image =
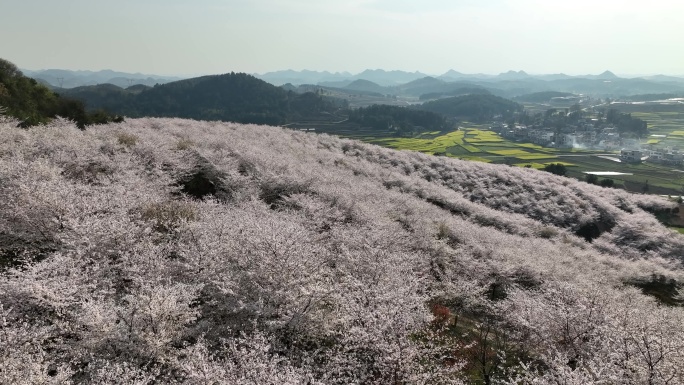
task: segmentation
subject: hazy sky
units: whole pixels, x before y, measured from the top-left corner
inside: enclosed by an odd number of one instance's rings
[[[367,68],[395,69],[440,74],[452,69],[467,73],[500,73],[511,69],[537,73],[596,74],[608,69],[618,74],[684,74],[684,46],[681,19],[684,14],[684,1],[670,0],[337,0],[0,0],[0,56],[25,69],[108,69],[166,75],[192,75],[237,72],[260,73],[282,69],[300,69],[359,72]]]

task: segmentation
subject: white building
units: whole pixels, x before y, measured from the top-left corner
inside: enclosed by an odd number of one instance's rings
[[[622,149],[620,155],[620,160],[624,162],[632,163],[636,163],[641,162],[641,159],[643,154],[641,150],[630,150]]]

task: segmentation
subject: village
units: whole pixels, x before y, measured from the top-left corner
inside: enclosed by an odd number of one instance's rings
[[[627,115],[609,110],[609,114],[627,117],[614,123],[608,123],[609,119],[603,119],[603,113],[598,114],[599,117],[584,117],[576,103],[573,109],[549,109],[545,115],[545,119],[538,119],[530,124],[514,124],[498,121],[492,124],[491,129],[504,138],[512,141],[533,143],[544,147],[564,149],[574,149],[604,151],[618,154],[614,159],[627,163],[634,163],[647,162],[672,166],[684,166],[684,151],[676,146],[665,146],[654,143],[644,143],[635,132],[625,128],[625,126],[634,126],[635,120],[637,124],[642,122]],[[550,121],[548,117],[553,116],[554,113],[563,118]],[[649,135],[655,137],[661,137],[664,135]],[[645,122],[641,133],[645,132]]]

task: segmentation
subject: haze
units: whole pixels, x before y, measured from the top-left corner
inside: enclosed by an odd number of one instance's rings
[[[608,69],[619,75],[657,74],[682,75],[684,59],[677,19],[684,13],[684,2],[660,0],[640,1],[457,0],[351,0],[347,1],[285,0],[242,1],[238,0],[124,0],[116,1],[68,0],[4,0],[0,14],[1,56],[26,69],[107,69],[168,75],[192,75],[237,72],[260,73],[284,69],[300,69],[359,72],[369,67],[440,74],[452,69],[466,73],[498,73],[510,70],[524,70],[530,73],[596,74]]]

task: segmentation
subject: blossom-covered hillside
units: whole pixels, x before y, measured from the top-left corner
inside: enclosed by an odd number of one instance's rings
[[[595,186],[534,170],[483,164],[390,150],[353,141],[271,127],[171,119],[141,119],[79,130],[67,120],[25,130],[4,119],[0,126],[0,383],[150,384],[684,384],[684,312],[678,290],[684,280],[684,238],[659,224],[652,214],[675,208],[663,199]]]

